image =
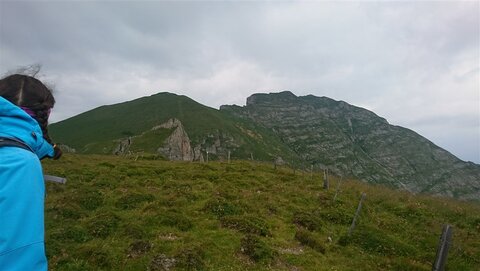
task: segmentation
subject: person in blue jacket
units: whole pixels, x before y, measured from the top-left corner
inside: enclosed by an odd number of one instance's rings
[[[49,137],[47,128],[49,113],[55,102],[52,92],[39,80],[30,76],[14,74],[0,80],[0,141],[4,144],[0,144],[0,270],[14,271],[19,270],[48,270],[45,252],[44,227],[44,208],[45,188],[42,169],[40,160],[47,157],[58,159],[61,155],[60,149],[54,145]]]

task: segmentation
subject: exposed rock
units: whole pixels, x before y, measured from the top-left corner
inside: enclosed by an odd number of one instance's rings
[[[203,155],[201,151],[201,145],[197,145],[194,149],[194,160],[202,162],[204,162],[204,159]]]
[[[155,256],[154,257],[150,263],[148,270],[157,271],[167,271],[171,270],[175,267],[176,259],[167,257],[165,254],[159,254]]]
[[[132,143],[132,138],[130,137],[126,139],[124,139],[118,140],[118,144],[113,151],[113,154],[118,155],[124,154],[128,152],[129,148]]]
[[[283,161],[282,156],[281,158],[280,156],[276,158],[274,162],[276,166],[277,165],[282,166],[286,164],[284,160]]]
[[[61,152],[68,153],[76,153],[76,149],[68,146],[69,145],[61,144],[56,145],[63,151]]]
[[[170,136],[164,141],[164,145],[156,150],[170,160],[187,161],[193,161],[195,157],[194,152],[191,146],[190,140],[181,122],[177,119],[173,118],[162,124],[153,128],[152,130],[163,128],[168,129],[174,129]]]

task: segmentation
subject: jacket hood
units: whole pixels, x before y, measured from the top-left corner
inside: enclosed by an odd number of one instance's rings
[[[40,159],[46,156],[53,157],[54,153],[53,146],[48,143],[43,137],[42,131],[37,121],[30,116],[20,108],[2,97],[0,97],[0,137],[4,137],[22,141],[30,147]]]

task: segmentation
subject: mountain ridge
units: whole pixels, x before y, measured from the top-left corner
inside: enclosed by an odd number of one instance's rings
[[[85,153],[112,153],[119,143],[135,135],[130,145],[124,148],[125,153],[149,150],[159,155],[161,148],[165,154],[174,149],[180,149],[185,138],[171,138],[172,131],[163,131],[161,136],[149,135],[149,139],[138,137],[153,128],[175,119],[181,123],[193,150],[192,162],[206,159],[227,160],[230,155],[234,159],[252,159],[266,161],[282,160],[294,167],[313,168],[317,170],[327,169],[340,176],[354,176],[367,182],[382,184],[411,191],[443,195],[465,199],[480,199],[480,165],[463,161],[412,130],[399,126],[389,124],[387,120],[366,109],[326,97],[298,96],[287,90],[277,93],[257,93],[248,97],[245,106],[231,105],[222,105],[219,110],[202,105],[187,97],[165,92],[127,102],[97,108],[51,126],[52,136],[58,141]],[[75,135],[72,131],[80,127],[83,132]],[[138,147],[138,139],[144,142],[143,148]],[[171,157],[184,157],[176,153]]]
[[[374,112],[329,98],[310,96],[297,97],[288,92],[250,96],[250,103],[243,107],[222,107],[222,109],[244,118],[249,118],[279,132],[280,137],[286,138],[292,148],[303,146],[297,151],[305,153],[302,158],[313,164],[319,164],[339,174],[349,173],[369,182],[389,184],[395,187],[402,187],[413,192],[432,192],[456,197],[464,192],[459,188],[469,186],[474,192],[472,198],[479,198],[480,166],[462,161],[412,130],[399,126],[391,125],[383,118],[377,116]],[[348,157],[345,162],[338,158]],[[271,100],[263,98],[273,96]],[[311,126],[317,126],[309,132]],[[285,103],[285,97],[290,99]]]

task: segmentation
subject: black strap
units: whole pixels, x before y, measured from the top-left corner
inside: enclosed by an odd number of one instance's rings
[[[9,138],[0,137],[0,147],[7,146],[12,147],[16,147],[24,149],[29,151],[34,152],[30,147],[21,141]]]

